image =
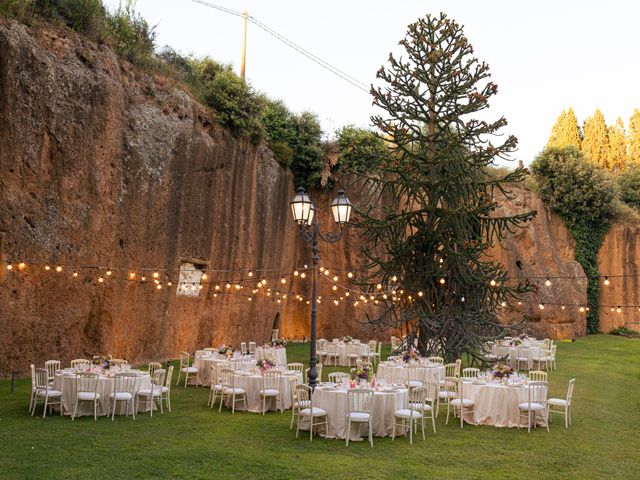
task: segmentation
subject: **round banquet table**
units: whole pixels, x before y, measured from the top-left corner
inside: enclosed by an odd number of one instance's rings
[[[338,355],[337,359],[338,365],[343,366],[356,366],[356,361],[350,358],[348,354],[354,354],[359,356],[359,358],[368,358],[370,352],[369,345],[360,343],[358,344],[352,343],[348,344],[341,342],[337,344],[336,352]]]
[[[323,425],[318,427],[318,433],[327,438],[335,438],[346,439],[347,423],[346,416],[348,408],[347,388],[327,387],[320,385],[313,391],[313,407],[319,407],[328,412],[328,432]],[[394,391],[382,391],[386,389],[374,390],[371,425],[373,436],[380,437],[389,436],[393,433],[394,411],[408,407],[408,391],[404,388],[399,388]],[[352,423],[349,441],[358,441],[367,435],[367,424]],[[309,419],[301,420],[300,426],[301,430],[309,430]]]
[[[236,399],[235,410],[245,410],[255,413],[262,413],[262,399],[259,395],[259,391],[262,390],[262,377],[260,373],[238,370],[235,374],[235,387],[244,389],[246,392],[246,409],[244,404]],[[283,403],[283,409],[287,410],[291,408],[291,385],[290,380],[292,377],[297,379],[298,384],[303,384],[303,377],[301,372],[285,370],[282,375],[280,387],[281,397],[280,399]],[[274,397],[268,397],[266,403],[266,411],[276,411],[280,404]],[[224,403],[231,409],[231,401],[227,398]]]
[[[274,360],[277,366],[287,366],[287,361],[286,348],[282,347],[257,347],[255,355],[256,360],[266,359],[267,358]]]
[[[248,355],[240,357],[232,358],[228,360],[226,356],[215,354],[207,356],[203,354],[197,357],[193,364],[198,370],[198,378],[200,385],[209,386],[211,382],[211,366],[216,365],[221,362],[226,362],[229,364],[229,368],[236,370],[242,369],[244,365],[249,364],[252,368],[257,364],[253,357]],[[195,380],[190,380],[190,384],[195,384]]]
[[[408,371],[410,367],[392,362],[379,362],[376,375],[377,379],[384,379],[390,382],[395,383],[399,382],[404,384],[408,379]],[[443,365],[435,364],[424,365],[427,367],[427,381],[434,383],[438,383],[445,379],[445,368]]]
[[[65,415],[72,415],[75,404],[76,396],[76,377],[75,373],[61,373],[55,373],[54,380],[54,389],[62,391],[62,413]],[[100,374],[98,381],[97,391],[100,396],[97,407],[97,415],[108,415],[110,410],[111,402],[109,396],[113,391],[114,387],[115,377]],[[136,391],[142,389],[151,389],[151,380],[148,373],[138,372],[138,376],[135,386]],[[76,416],[83,416],[88,415],[93,416],[93,402],[89,401],[80,401],[78,405]],[[125,402],[118,402],[116,409],[116,415],[124,415],[126,408]],[[138,411],[144,412],[151,408],[144,399],[139,402]]]
[[[498,427],[517,427],[519,412],[518,405],[528,402],[528,389],[526,385],[514,386],[505,385],[498,382],[490,382],[486,384],[477,384],[473,382],[464,382],[463,387],[463,397],[474,401],[475,407],[473,412],[465,413],[464,422],[479,425],[490,425]],[[538,413],[537,420],[539,426],[545,426],[542,416]],[[526,420],[523,416],[522,424],[526,427]]]

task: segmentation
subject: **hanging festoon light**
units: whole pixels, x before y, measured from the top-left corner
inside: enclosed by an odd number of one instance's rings
[[[605,286],[608,286],[610,283],[608,276],[605,276],[604,278],[604,282],[603,282]]]
[[[549,287],[551,286],[551,282],[549,278],[547,278],[545,282],[545,286]]]
[[[352,205],[345,193],[344,190],[340,189],[337,196],[333,201],[331,206],[334,219],[337,224],[341,228],[349,221],[352,209]]]
[[[313,220],[314,212],[314,208],[310,198],[303,187],[299,187],[296,194],[290,204],[295,222],[301,226],[311,225]]]

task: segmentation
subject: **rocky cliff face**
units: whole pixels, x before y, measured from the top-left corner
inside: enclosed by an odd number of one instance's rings
[[[253,145],[216,126],[214,114],[165,81],[140,74],[106,48],[50,26],[28,27],[0,20],[0,261],[0,376],[26,371],[30,363],[108,353],[138,362],[176,357],[180,351],[225,342],[235,344],[242,340],[266,341],[277,323],[284,338],[301,338],[308,334],[310,280],[287,275],[282,285],[279,276],[311,263],[310,249],[300,240],[287,205],[294,192],[290,174],[281,168],[266,147]],[[537,301],[586,304],[586,282],[560,279],[547,289],[539,277],[549,274],[575,276],[583,271],[573,259],[573,241],[559,219],[532,193],[518,188],[515,200],[506,203],[502,211],[512,213],[535,208],[539,213],[532,226],[513,235],[494,253],[514,275],[527,277],[541,285],[538,297],[502,315],[506,323],[526,316],[530,330],[541,336],[572,337],[586,333],[584,314],[550,307],[539,311]],[[368,311],[343,302],[335,307],[330,301],[319,304],[319,334],[329,338],[340,335],[388,338],[389,332],[362,331],[360,320]],[[602,272],[635,271],[636,231],[621,227],[608,235],[601,257]],[[348,231],[340,244],[321,247],[321,266],[353,270],[359,266],[358,231]],[[178,271],[184,262],[224,271],[210,274],[197,296],[177,296]],[[330,193],[316,197],[321,223],[331,226]],[[332,284],[325,278],[320,281],[320,295],[333,296]],[[224,284],[242,281],[244,288],[229,295]],[[263,275],[269,279],[259,296],[251,292]],[[266,271],[249,279],[248,273],[228,273],[243,268]],[[150,276],[157,268],[163,288],[158,291]],[[24,259],[29,263],[22,272],[15,263]],[[62,272],[54,271],[57,264],[66,265]],[[127,279],[130,271],[137,272],[134,280]],[[11,260],[15,271],[5,270]]]

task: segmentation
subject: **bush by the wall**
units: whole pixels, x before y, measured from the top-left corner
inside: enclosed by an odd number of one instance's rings
[[[640,164],[630,164],[627,168],[622,171],[617,178],[620,189],[620,199],[627,204],[636,208],[640,208]]]
[[[350,172],[357,173],[376,170],[382,161],[386,153],[385,141],[373,131],[356,127],[353,125],[347,125],[337,131],[336,135],[339,152],[339,162],[341,170],[346,173]]]

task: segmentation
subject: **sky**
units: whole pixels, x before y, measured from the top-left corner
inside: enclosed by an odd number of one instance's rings
[[[424,15],[444,12],[464,26],[466,36],[474,47],[476,56],[490,65],[493,81],[499,85],[498,94],[492,99],[490,113],[496,117],[505,116],[509,123],[504,132],[518,136],[519,148],[514,157],[529,163],[546,144],[552,125],[563,109],[573,107],[581,123],[599,107],[610,125],[620,115],[626,124],[634,108],[640,108],[640,65],[636,33],[640,16],[640,2],[617,0],[602,1],[540,0],[529,2],[506,0],[481,1],[473,0],[426,1],[408,0],[385,1],[375,0],[206,0],[213,4],[237,11],[244,11],[280,34],[367,85],[375,81],[375,72],[385,63],[391,51],[398,52],[398,41],[404,37],[407,25]],[[329,133],[346,124],[368,127],[374,110],[370,96],[314,63],[249,22],[247,36],[247,78],[253,87],[273,98],[281,98],[294,111],[310,110],[318,114],[325,131]],[[183,54],[206,55],[239,69],[242,38],[242,19],[188,0],[137,0],[136,9],[151,24],[156,26],[158,46],[168,45]],[[103,0],[110,9],[116,8],[121,0]]]

